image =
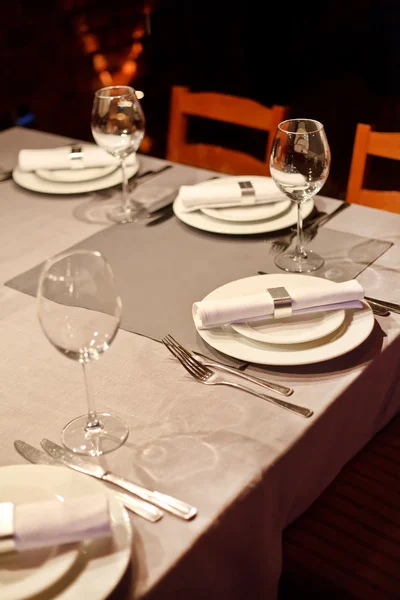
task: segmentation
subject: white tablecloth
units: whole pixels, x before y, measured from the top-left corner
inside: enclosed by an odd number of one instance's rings
[[[249,369],[295,387],[294,402],[312,407],[316,415],[308,421],[251,396],[226,388],[207,388],[194,382],[159,342],[120,330],[109,352],[91,367],[98,409],[121,415],[130,425],[130,435],[124,447],[105,457],[102,462],[124,477],[181,498],[197,506],[199,516],[188,524],[168,515],[155,525],[132,515],[135,528],[132,567],[116,597],[160,599],[173,598],[244,600],[275,598],[280,569],[281,530],[309,506],[343,466],[362,446],[400,410],[400,315],[394,314],[387,318],[377,318],[375,329],[368,342],[348,355],[327,363],[293,368],[253,368]],[[82,369],[56,352],[44,337],[37,321],[35,299],[4,286],[0,287],[0,412],[1,416],[0,465],[20,464],[24,462],[12,446],[17,437],[37,446],[44,436],[59,442],[61,430],[70,419],[86,411]],[[0,267],[1,284],[108,225],[84,222],[77,217],[77,209],[91,198],[46,196],[26,191],[10,181],[0,183],[0,200],[2,204]],[[359,277],[368,295],[400,301],[400,216],[354,205],[329,223],[330,228],[391,240],[396,244]],[[21,147],[47,147],[66,143],[66,139],[16,127],[0,134],[0,165],[12,166]],[[332,210],[338,201],[317,197],[318,208]],[[153,159],[141,157],[142,163],[151,166]]]

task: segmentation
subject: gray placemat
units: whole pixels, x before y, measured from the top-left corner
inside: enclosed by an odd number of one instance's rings
[[[120,226],[111,226],[73,247],[100,251],[110,262],[123,303],[123,315],[121,325],[123,329],[158,340],[169,333],[187,347],[211,354],[217,354],[205,345],[194,327],[191,312],[193,302],[198,301],[214,289],[230,281],[255,275],[260,269],[269,273],[282,272],[275,266],[269,243],[261,236],[227,236],[203,232],[187,226],[174,217],[154,227],[148,227],[145,222]],[[318,276],[325,276],[335,281],[343,281],[354,277],[392,244],[329,229],[322,228],[311,246],[326,258],[325,266],[314,274]],[[38,279],[42,264],[5,283],[10,287],[31,295],[36,295]]]

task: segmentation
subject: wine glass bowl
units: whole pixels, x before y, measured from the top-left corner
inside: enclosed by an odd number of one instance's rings
[[[145,132],[145,120],[142,108],[134,89],[129,86],[108,86],[97,91],[94,97],[91,120],[91,128],[93,137],[98,146],[104,149],[119,160],[122,176],[122,204],[108,213],[109,218],[118,223],[126,223],[134,221],[137,211],[129,199],[125,160],[130,155],[138,150]]]
[[[270,161],[270,168],[271,176],[280,191],[290,198],[297,206],[297,243],[294,251],[277,256],[274,263],[282,269],[291,272],[311,272],[321,267],[324,263],[324,259],[310,250],[305,249],[303,243],[303,234],[301,206],[321,190],[329,174],[330,164],[330,151],[324,128],[320,122],[310,119],[289,119],[279,124],[272,146]]]
[[[95,409],[89,376],[87,370],[88,364],[98,359],[108,350],[118,331],[120,323],[122,308],[121,300],[117,292],[111,267],[99,252],[84,250],[78,250],[61,254],[47,261],[43,268],[39,281],[38,292],[38,318],[44,334],[54,347],[65,356],[80,363],[83,369],[86,387],[88,406],[88,414],[74,419],[63,429],[62,438],[64,445],[75,452],[84,454],[97,455],[112,451],[124,443],[128,435],[128,428],[120,418],[108,413],[98,414]]]

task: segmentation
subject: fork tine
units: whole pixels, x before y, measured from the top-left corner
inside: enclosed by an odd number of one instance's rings
[[[166,339],[167,338],[163,338],[161,341],[174,356],[180,361],[184,368],[188,371],[191,376],[199,380],[200,376],[195,370],[194,370],[192,366],[186,363],[179,355],[176,350]]]
[[[185,358],[193,367],[197,369],[202,376],[212,375],[212,371],[207,367],[206,367],[199,361],[185,348],[180,344],[169,334],[166,337],[170,344],[173,345],[183,358]]]

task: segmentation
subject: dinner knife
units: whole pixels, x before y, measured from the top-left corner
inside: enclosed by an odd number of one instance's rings
[[[112,484],[123,489],[128,492],[176,516],[185,520],[189,520],[195,517],[197,513],[196,508],[171,496],[156,491],[152,491],[125,479],[111,472],[106,470],[100,465],[81,455],[72,452],[46,439],[42,439],[41,445],[46,452],[53,458],[62,462],[69,467]]]
[[[160,520],[164,514],[163,511],[151,504],[145,501],[128,495],[124,493],[115,492],[115,497],[120,500],[125,507],[132,512],[152,522],[156,522]],[[16,440],[14,443],[15,448],[21,455],[32,463],[37,464],[53,466],[60,466],[67,467],[64,463],[57,460],[45,452],[38,449],[20,440]]]
[[[400,305],[386,301],[366,296],[365,295],[365,299],[372,304],[385,308],[389,311],[391,311],[400,314]]]

